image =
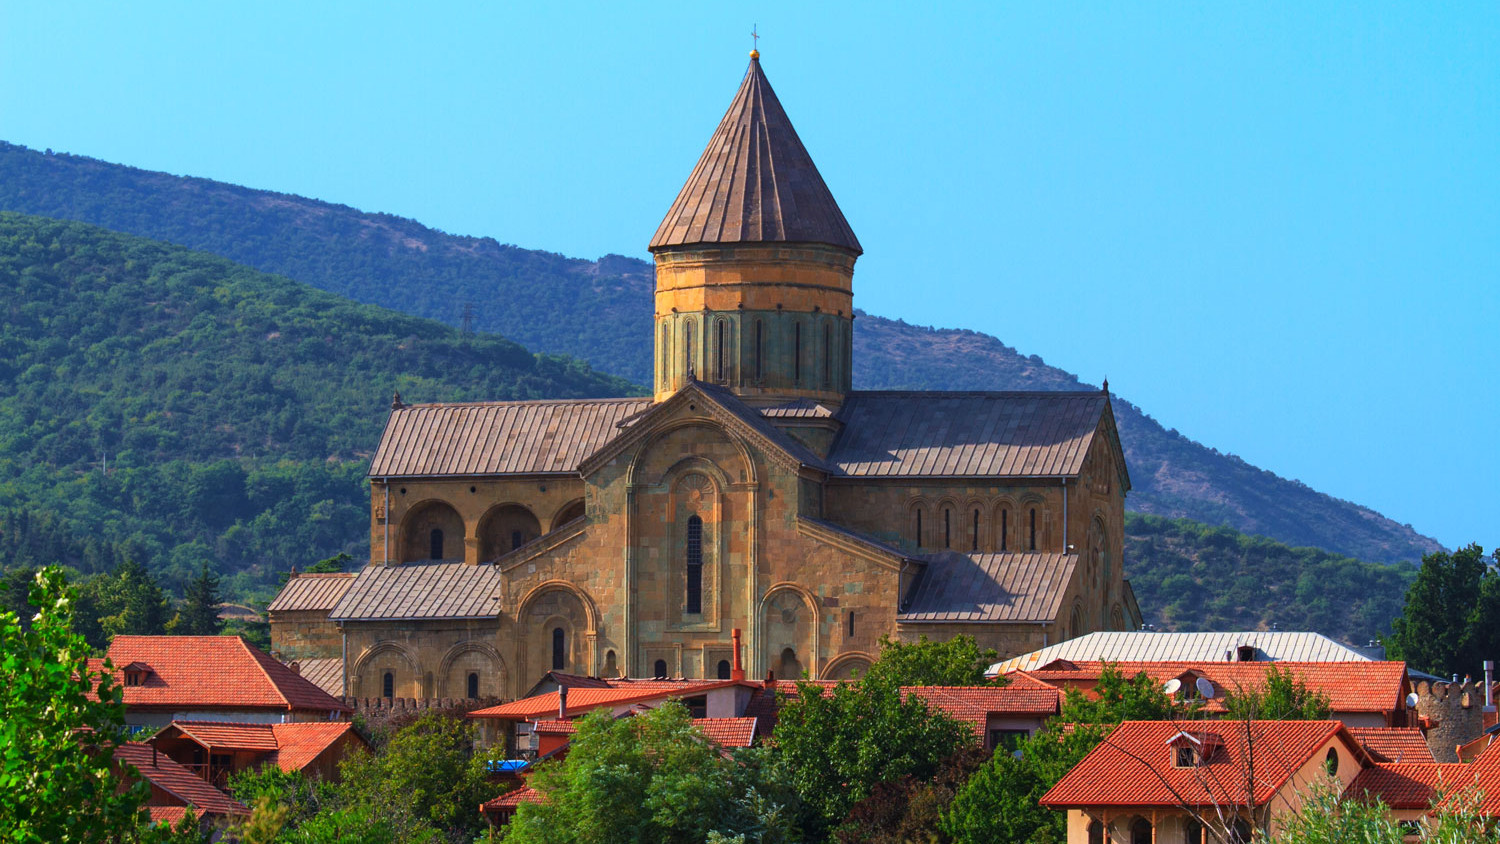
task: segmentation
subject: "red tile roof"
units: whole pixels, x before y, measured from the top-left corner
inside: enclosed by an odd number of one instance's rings
[[[162,824],[175,827],[186,815],[189,810],[187,806],[147,806],[148,817],[155,824]]]
[[[289,772],[303,769],[315,760],[331,746],[345,737],[352,735],[361,746],[365,742],[355,733],[351,722],[305,722],[272,725],[278,746],[274,759],[277,765],[284,771]]]
[[[266,724],[192,721],[174,721],[157,736],[171,735],[172,729],[209,749],[254,751],[267,754],[269,760],[288,772],[302,769],[335,743],[353,730],[352,722],[314,722]]]
[[[160,753],[147,743],[127,742],[116,747],[114,755],[117,762],[128,764],[155,787],[195,808],[198,814],[239,815],[248,814],[248,808],[212,786],[186,768]]]
[[[1365,769],[1353,780],[1345,791],[1345,797],[1359,799],[1380,799],[1391,809],[1428,809],[1438,791],[1450,791],[1473,781],[1473,774],[1468,765],[1457,763],[1430,763],[1381,764]]]
[[[1041,798],[1040,804],[1055,809],[1098,806],[1176,807],[1182,804],[1244,803],[1245,794],[1232,792],[1243,787],[1246,750],[1245,730],[1239,723],[1197,722],[1187,725],[1157,721],[1125,721]],[[1267,802],[1316,751],[1330,740],[1341,740],[1360,757],[1369,759],[1339,721],[1260,721],[1253,724],[1255,759],[1255,803]],[[1186,729],[1199,736],[1209,736],[1222,748],[1203,765],[1176,768],[1170,741]]]
[[[1217,695],[1203,707],[1208,713],[1223,713],[1223,693],[1236,688],[1259,688],[1271,667],[1292,672],[1311,689],[1328,695],[1333,713],[1381,713],[1403,708],[1406,689],[1406,663],[1387,661],[1343,662],[1128,662],[1112,663],[1126,678],[1144,673],[1161,683],[1193,672],[1214,683]],[[1066,687],[1092,688],[1106,663],[1094,661],[1075,661],[1052,670],[1038,669],[1005,675],[1023,674],[1050,683]]]
[[[1395,763],[1436,763],[1427,741],[1418,728],[1350,728],[1351,735],[1380,761]]]
[[[756,719],[752,717],[741,717],[737,718],[708,718],[694,719],[693,724],[711,741],[723,748],[735,748],[750,747],[753,743],[756,732]]]
[[[150,667],[150,673],[143,685],[122,687],[126,708],[201,709],[312,711],[324,714],[330,711],[350,712],[348,707],[267,654],[235,636],[120,636],[113,638],[107,655],[116,667],[138,662]]]
[[[539,792],[528,786],[522,786],[490,800],[481,805],[481,811],[512,811],[522,803],[542,803],[543,799]]]
[[[1012,677],[1008,686],[947,686],[903,687],[902,692],[905,696],[915,695],[923,699],[928,705],[970,725],[976,736],[983,738],[990,714],[1003,715],[1047,717],[1059,712],[1062,695],[1057,688],[1030,677]]]
[[[738,681],[715,681],[680,682],[666,688],[637,687],[611,688],[570,688],[567,699],[567,714],[579,714],[595,708],[675,698],[738,684]],[[557,714],[559,706],[559,693],[555,691],[467,713],[469,718],[493,718],[507,720],[531,720]]]

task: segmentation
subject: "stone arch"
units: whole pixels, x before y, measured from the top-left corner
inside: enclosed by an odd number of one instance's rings
[[[464,521],[452,504],[440,499],[426,499],[412,506],[403,517],[401,525],[401,563],[433,559],[452,560],[463,560],[466,534]],[[442,552],[440,557],[431,556],[434,550]]]
[[[518,619],[522,618],[549,592],[566,592],[578,601],[587,620],[587,629],[583,631],[591,635],[597,632],[598,620],[598,609],[589,595],[571,582],[562,580],[549,580],[534,587],[526,593],[519,605]]]
[[[1110,534],[1108,526],[1108,519],[1100,509],[1096,509],[1091,524],[1091,532],[1097,532],[1098,544],[1100,555],[1100,576],[1106,593],[1110,588],[1115,576],[1115,561],[1110,544]],[[1091,535],[1091,553],[1094,548]]]
[[[563,630],[564,654],[563,671],[591,675],[595,673],[593,646],[597,633],[598,615],[594,602],[573,583],[553,579],[534,588],[521,601],[516,620],[522,631],[523,687],[535,682],[548,671],[554,670],[553,650],[554,630]]]
[[[442,685],[438,691],[438,697],[468,697],[467,678],[470,673],[479,673],[479,698],[503,697],[508,689],[508,672],[502,657],[496,648],[486,642],[475,640],[467,640],[458,643],[448,650],[441,661],[438,673]]]
[[[1116,603],[1112,607],[1110,615],[1110,629],[1117,631],[1125,631],[1128,629],[1125,623],[1123,609],[1120,604]]]
[[[1073,604],[1069,617],[1067,639],[1076,638],[1085,634],[1086,618],[1082,600],[1077,598]]]
[[[717,475],[725,489],[731,482],[757,484],[758,480],[756,465],[748,445],[737,433],[718,423],[700,419],[685,419],[664,427],[656,432],[635,451],[627,475],[632,485],[648,485],[665,483],[679,468],[691,463]],[[731,481],[726,468],[700,457],[690,456],[677,461],[655,477],[648,477],[646,463],[650,456],[657,452],[659,444],[664,440],[686,429],[695,427],[707,430],[714,435],[721,436],[734,447],[740,464],[737,468],[746,476],[738,481]]]
[[[994,552],[1008,552],[1016,550],[1016,515],[1018,511],[1018,503],[1008,496],[1002,496],[992,506],[992,511],[990,538],[990,547]]]
[[[863,676],[874,662],[874,657],[864,652],[847,652],[834,657],[824,669],[821,675],[823,679],[836,680],[844,680],[853,679],[856,675]]]
[[[549,531],[553,531],[566,524],[576,519],[581,518],[586,514],[585,499],[579,498],[567,503],[554,514],[550,522]]]
[[[351,693],[357,697],[383,697],[383,675],[389,671],[394,675],[394,697],[422,697],[421,674],[417,663],[409,651],[401,644],[393,641],[381,641],[364,650],[355,661],[350,677]]]
[[[494,560],[541,535],[541,525],[534,513],[527,506],[514,502],[504,502],[492,506],[480,520],[478,532],[480,559],[484,561]]]
[[[984,501],[977,498],[970,498],[964,503],[961,511],[964,541],[956,549],[967,553],[980,552],[988,549],[989,515],[989,508]]]
[[[822,628],[818,600],[807,590],[798,584],[783,582],[770,587],[761,600],[758,613],[762,660],[762,664],[781,675],[778,667],[785,661],[785,651],[791,650],[800,666],[808,672],[811,679],[818,679],[819,651],[818,632]]]
[[[927,542],[928,538],[932,536],[932,508],[929,502],[924,498],[919,497],[909,500],[907,507],[907,522],[905,539],[918,549],[928,547]]]
[[[966,547],[962,541],[964,530],[964,511],[953,496],[942,496],[933,508],[934,523],[930,534],[933,538],[932,547],[945,549],[962,550]]]

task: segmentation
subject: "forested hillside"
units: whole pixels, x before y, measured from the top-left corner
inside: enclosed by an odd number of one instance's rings
[[[76,156],[47,154],[0,143],[0,209],[72,219],[209,251],[358,300],[456,324],[470,302],[476,327],[506,335],[537,351],[573,354],[600,369],[645,384],[650,374],[651,271],[647,262],[612,255],[593,263],[500,244],[491,239],[452,236],[397,217],[205,180],[149,172]],[[1376,561],[1414,560],[1439,544],[1369,509],[1325,495],[1182,437],[1117,396],[1116,408],[1134,484],[1127,506],[1134,510],[1230,526],[1296,545],[1313,546]],[[858,388],[977,389],[1074,389],[1078,378],[976,332],[925,329],[868,315],[856,321]]]
[[[416,401],[623,395],[634,390],[627,381],[597,374],[575,361],[537,355],[492,334],[468,337],[438,323],[350,301],[290,280],[259,273],[221,258],[79,224],[0,212],[0,510],[0,551],[11,566],[62,560],[87,573],[111,566],[124,556],[138,557],[173,586],[194,574],[205,560],[224,573],[231,594],[271,582],[272,572],[347,551],[359,556],[367,542],[368,494],[363,478],[395,390]]]

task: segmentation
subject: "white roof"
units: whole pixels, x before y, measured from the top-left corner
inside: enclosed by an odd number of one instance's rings
[[[1133,631],[1092,633],[994,664],[985,673],[993,675],[1038,668],[1055,660],[1129,662],[1174,661],[1233,661],[1236,657],[1236,649],[1241,646],[1256,647],[1256,660],[1273,661],[1315,661],[1336,662],[1369,661],[1370,657],[1317,633],[1271,631],[1178,633]]]

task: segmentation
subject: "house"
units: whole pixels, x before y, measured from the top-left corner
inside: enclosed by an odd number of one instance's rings
[[[114,637],[107,654],[123,694],[128,727],[165,727],[173,721],[232,721],[246,723],[275,723],[348,720],[353,710],[287,666],[237,636],[145,636],[123,635]],[[103,660],[90,660],[90,670],[103,672]]]
[[[1022,740],[1040,730],[1048,720],[1058,714],[1063,696],[1058,688],[1024,675],[1017,675],[1006,686],[924,686],[902,687],[902,695],[920,697],[931,709],[941,711],[968,725],[979,742],[988,750],[999,748],[1013,749]]]
[[[1136,631],[1103,631],[1090,633],[995,663],[986,671],[991,677],[1020,670],[1032,670],[1058,660],[1077,662],[1220,662],[1241,661],[1358,662],[1371,660],[1371,656],[1316,633],[1280,631],[1205,632],[1179,633]]]
[[[1279,670],[1291,673],[1311,690],[1328,696],[1332,717],[1351,727],[1407,727],[1416,725],[1416,712],[1407,705],[1411,688],[1403,662],[1365,660],[1341,662],[1303,662],[1285,661],[1273,663]],[[1154,661],[1112,663],[1114,669],[1128,678],[1144,673],[1165,686],[1171,682],[1177,696],[1185,701],[1199,702],[1204,713],[1215,716],[1225,714],[1225,695],[1240,689],[1262,689],[1272,664],[1263,662]],[[1065,690],[1093,691],[1106,666],[1104,662],[1057,659],[1036,668],[1008,673],[1008,677],[1025,675]],[[1200,679],[1212,690],[1207,698],[1200,690]]]
[[[223,825],[230,818],[249,814],[249,809],[147,743],[125,742],[116,747],[114,754],[116,769],[125,777],[140,777],[150,784],[151,792],[147,802],[147,809],[153,821],[176,825],[189,810],[197,817],[204,828]]]
[[[301,771],[313,777],[332,779],[337,777],[337,764],[354,748],[368,748],[367,743],[354,731],[352,722],[239,723],[216,721],[174,721],[151,739],[151,743],[161,752],[217,787],[224,788],[231,774],[269,764],[287,772]]]
[[[1342,793],[1376,763],[1342,722],[1324,721],[1193,722],[1135,721],[1121,724],[1038,801],[1045,807],[1067,812],[1067,841],[1071,844],[1202,844],[1228,832],[1233,840],[1249,842],[1251,829],[1265,825],[1278,830],[1280,818],[1299,809],[1309,789],[1322,782]]]

